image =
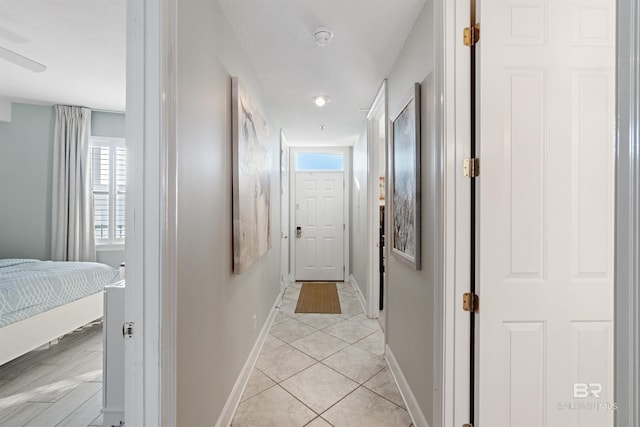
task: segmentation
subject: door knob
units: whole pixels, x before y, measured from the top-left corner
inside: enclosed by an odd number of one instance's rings
[[[302,232],[302,230],[300,226],[299,226],[297,227],[296,228],[296,238],[301,238]]]

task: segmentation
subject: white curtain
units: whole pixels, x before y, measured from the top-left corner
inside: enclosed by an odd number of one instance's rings
[[[87,108],[56,105],[55,110],[55,120],[53,162],[52,219],[52,247],[51,256],[54,261],[96,261],[95,242],[93,231],[93,214],[89,149],[89,141],[91,125],[91,110]]]

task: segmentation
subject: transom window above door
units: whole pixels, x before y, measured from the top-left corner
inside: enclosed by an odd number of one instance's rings
[[[312,152],[310,151],[297,151],[295,154],[295,171],[344,171],[345,165],[343,153]]]

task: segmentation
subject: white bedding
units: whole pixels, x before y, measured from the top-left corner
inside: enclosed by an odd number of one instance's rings
[[[42,261],[30,259],[5,259],[0,261],[0,327],[25,319],[96,293],[102,291],[105,285],[116,282],[120,276],[118,270],[103,264],[83,262],[62,262]]]

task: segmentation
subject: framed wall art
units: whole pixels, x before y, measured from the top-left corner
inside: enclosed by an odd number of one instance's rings
[[[391,252],[400,260],[418,271],[421,267],[421,218],[420,129],[420,83],[415,83],[401,105],[400,110],[392,119],[391,128],[391,220]]]
[[[267,123],[262,113],[236,77],[232,77],[232,119],[233,159],[233,273],[240,274],[271,248],[271,214],[270,207],[271,153],[269,147]]]

